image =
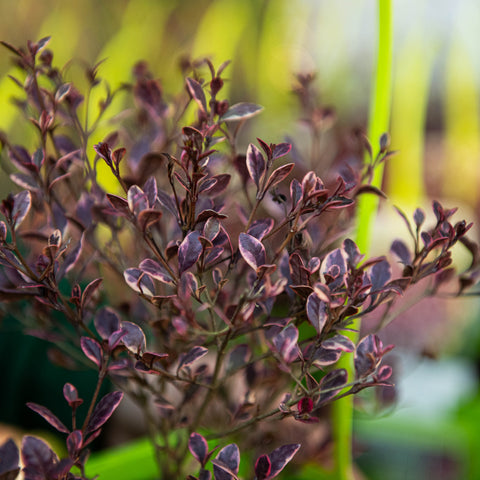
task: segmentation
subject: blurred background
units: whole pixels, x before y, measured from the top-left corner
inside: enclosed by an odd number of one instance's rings
[[[227,92],[231,102],[246,101],[264,105],[264,113],[252,121],[255,135],[276,144],[287,138],[302,139],[306,129],[298,121],[300,110],[293,91],[296,74],[317,73],[314,82],[320,104],[336,109],[336,121],[319,150],[332,156],[330,139],[347,136],[354,130],[366,128],[376,41],[376,0],[178,0],[75,0],[16,0],[0,0],[0,38],[16,46],[50,35],[55,65],[61,66],[74,59],[67,67],[73,77],[78,68],[106,59],[98,73],[114,87],[132,80],[131,68],[140,59],[146,60],[154,74],[161,80],[166,95],[177,93],[182,84],[181,61],[209,56],[216,66],[229,59]],[[447,207],[460,206],[459,217],[479,223],[480,121],[480,4],[475,0],[394,0],[394,79],[390,146],[399,153],[388,162],[384,188],[389,197],[378,218],[374,254],[385,254],[393,237],[406,237],[406,228],[392,207],[396,204],[409,213],[418,205],[430,212],[432,198],[438,199]],[[475,299],[425,301],[406,312],[384,332],[385,340],[398,345],[392,359],[397,370],[397,392],[395,398],[383,399],[393,405],[385,409],[384,402],[379,418],[370,404],[360,405],[357,422],[358,463],[367,478],[451,479],[458,478],[480,478],[480,458],[476,455],[480,442],[475,426],[480,424],[480,404],[477,385],[480,350],[479,305]],[[0,129],[15,134],[17,113],[9,98],[19,92],[7,75],[13,71],[8,50],[0,50]],[[468,266],[468,256],[460,249],[455,260],[460,269]],[[478,242],[478,225],[472,236]]]

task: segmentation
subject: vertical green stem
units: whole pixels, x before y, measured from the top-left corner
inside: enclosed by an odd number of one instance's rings
[[[392,71],[392,9],[391,0],[377,0],[378,8],[378,40],[373,93],[371,97],[368,137],[372,143],[373,151],[377,150],[381,134],[389,130],[390,111],[391,107]],[[352,442],[353,420],[353,396],[347,396],[333,403],[332,419],[334,446],[335,480],[353,480]],[[359,201],[357,213],[357,221],[356,242],[361,252],[367,254],[370,247],[373,223],[378,206],[378,197],[373,195],[361,195]],[[338,364],[338,368],[344,368],[348,371],[349,380],[353,379],[355,374],[353,354],[343,355]],[[372,184],[380,188],[383,178],[383,163],[375,171]],[[349,332],[349,337],[356,343],[358,339],[359,320],[355,320],[351,327],[357,332]]]

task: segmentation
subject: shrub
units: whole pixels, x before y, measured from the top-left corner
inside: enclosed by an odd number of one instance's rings
[[[450,249],[460,241],[473,252],[472,268],[459,277],[461,290],[473,282],[477,248],[465,236],[471,224],[450,222],[454,211],[434,202],[435,225],[425,228],[425,214],[418,208],[411,223],[402,212],[413,245],[396,239],[391,249],[404,270],[395,277],[387,257],[365,258],[347,232],[355,218],[355,201],[359,195],[385,195],[369,183],[375,168],[390,157],[387,134],[381,137],[377,153],[357,135],[371,157],[363,166],[363,150],[356,147],[356,161],[336,166],[322,178],[306,166],[300,147],[257,139],[244,152],[238,147],[240,127],[262,109],[253,103],[231,104],[221,97],[226,63],[216,69],[209,60],[184,66],[187,78],[178,96],[168,99],[144,63],[134,66],[134,83],[106,93],[98,108],[89,102],[92,91],[100,89],[99,65],[86,70],[87,86],[85,95],[54,66],[47,38],[21,49],[6,44],[19,68],[19,78],[13,78],[25,95],[16,102],[36,131],[35,146],[13,144],[5,133],[1,137],[10,177],[19,190],[6,196],[0,207],[4,220],[0,222],[0,296],[25,327],[25,332],[54,343],[54,359],[66,367],[77,361],[79,351],[99,374],[93,397],[84,402],[75,386],[67,382],[62,392],[73,413],[68,426],[46,407],[31,402],[27,405],[66,437],[66,458],[60,459],[42,439],[26,435],[20,447],[25,478],[84,478],[89,446],[127,393],[142,407],[162,478],[182,478],[196,467],[199,479],[237,479],[241,449],[257,460],[249,468],[258,480],[275,478],[301,447],[298,443],[286,443],[279,428],[274,441],[278,446],[267,455],[253,445],[265,421],[291,419],[300,424],[318,424],[327,404],[367,388],[388,385],[392,370],[382,359],[394,346],[384,346],[374,333],[354,344],[345,334],[353,320],[389,308],[403,292],[426,277],[434,279],[426,294],[434,294],[453,274]],[[299,76],[297,92],[302,101],[304,117],[315,137],[332,121],[331,111],[314,105],[311,90],[313,76]],[[122,113],[118,129],[93,147],[92,141],[110,105],[123,89],[135,102]],[[14,478],[19,471],[17,446],[10,440],[0,449],[1,478]],[[355,377],[335,365],[342,355],[355,354]],[[210,451],[207,441],[227,438],[235,442]],[[108,376],[116,389],[100,398],[100,387]],[[182,127],[189,115],[195,119]]]

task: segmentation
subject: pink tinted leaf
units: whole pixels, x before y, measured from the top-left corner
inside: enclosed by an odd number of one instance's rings
[[[149,209],[148,199],[145,193],[136,185],[132,185],[129,189],[127,194],[127,198],[128,204],[130,211],[134,213],[135,215],[139,215],[143,210]]]
[[[249,144],[246,155],[246,163],[247,167],[250,177],[257,187],[257,191],[260,187],[260,184],[264,175],[266,171],[266,163],[264,158],[260,150],[253,144]]]
[[[173,283],[173,279],[163,266],[154,260],[152,259],[144,259],[140,264],[138,268],[156,280],[163,282],[161,283],[169,284]]]
[[[26,173],[12,173],[10,176],[11,180],[17,185],[21,187],[29,190],[38,191],[39,187],[35,179],[30,174]]]
[[[271,471],[269,475],[266,479],[271,479],[278,475],[290,461],[299,449],[301,444],[288,444],[280,447],[276,449],[269,454],[269,458],[271,463]]]
[[[127,321],[123,321],[121,324],[122,330],[126,331],[126,333],[122,339],[122,343],[132,352],[136,354],[140,353],[145,351],[146,345],[146,340],[145,335],[143,331],[137,324]]]
[[[272,159],[276,159],[286,155],[291,151],[292,147],[293,146],[289,143],[282,143],[275,145],[275,146],[273,150],[273,155]]]
[[[307,316],[312,325],[313,325],[319,334],[321,333],[326,322],[328,317],[328,308],[326,303],[320,299],[317,293],[313,292],[308,297],[306,306]]]
[[[77,263],[81,255],[83,247],[84,234],[82,234],[80,240],[74,248],[68,252],[61,267],[62,274],[58,273],[60,277],[67,273],[73,269]]]
[[[249,266],[253,268],[256,272],[260,266],[265,265],[266,261],[266,254],[265,249],[263,245],[259,240],[252,236],[248,234],[244,233],[240,233],[239,240],[239,249],[242,256]]]
[[[345,352],[353,352],[355,349],[355,344],[347,337],[343,335],[337,334],[332,337],[327,339],[322,342],[321,346],[326,349],[338,349]]]
[[[188,90],[190,94],[195,101],[203,112],[207,112],[207,106],[205,94],[203,89],[199,82],[191,78],[187,78],[186,81]]]
[[[211,177],[217,181],[213,185],[203,192],[210,197],[215,197],[223,193],[226,189],[229,184],[232,175],[226,174],[219,174]]]
[[[272,342],[275,349],[282,357],[286,363],[291,363],[297,358],[298,354],[298,348],[297,344],[299,333],[297,329],[294,325],[290,324],[273,337]]]
[[[405,243],[402,241],[397,239],[393,242],[391,246],[391,250],[399,259],[402,264],[407,265],[411,265],[411,255],[409,250]]]
[[[338,369],[330,372],[326,375],[322,379],[320,383],[321,389],[319,398],[317,402],[317,407],[327,402],[337,395],[347,383],[348,379],[348,372],[344,369]]]
[[[120,320],[116,312],[112,308],[108,307],[103,307],[99,310],[98,310],[94,320],[95,327],[100,336],[105,340],[109,338],[111,334],[119,330],[120,326]]]
[[[233,121],[244,120],[252,117],[258,114],[263,110],[262,106],[251,103],[242,102],[232,105],[227,111],[220,119],[220,121],[226,121],[224,122]]]
[[[208,446],[206,441],[204,437],[197,433],[192,433],[189,438],[188,446],[191,453],[203,467],[206,462],[208,451]]]
[[[211,461],[214,465],[213,471],[215,480],[230,480],[237,479],[238,470],[240,461],[240,453],[237,444],[229,444],[220,450],[215,460]]]
[[[111,416],[121,401],[123,397],[123,392],[116,391],[106,394],[98,403],[95,407],[84,434],[87,434],[93,432],[99,429]]]
[[[149,275],[143,272],[137,268],[129,268],[124,271],[124,277],[127,284],[135,291],[142,294],[149,296],[155,296],[155,287]]]
[[[88,304],[94,293],[99,287],[103,279],[101,278],[97,278],[88,284],[85,288],[82,294],[81,301],[81,307],[82,309]]]
[[[29,211],[31,206],[31,194],[28,190],[24,190],[14,196],[14,203],[12,211],[12,215],[13,223],[14,228],[18,228],[25,218]]]
[[[110,194],[106,194],[107,198],[109,202],[112,206],[121,216],[129,218],[128,217],[132,215],[131,214],[127,200],[123,198],[116,195]]]
[[[298,180],[297,179],[293,179],[290,184],[290,194],[292,202],[292,212],[296,208],[303,196],[303,190],[302,186]]]
[[[39,405],[35,403],[28,402],[26,405],[32,410],[41,416],[52,426],[59,431],[63,433],[69,433],[69,431],[65,425],[59,420],[57,416],[52,413],[49,409],[43,406]]]
[[[271,218],[265,218],[267,219],[257,220],[252,223],[247,232],[250,235],[261,241],[263,237],[269,233],[272,229],[275,221]]]
[[[102,364],[103,356],[102,348],[99,343],[95,340],[89,337],[81,337],[80,343],[82,350],[87,357],[92,361],[100,368]]]
[[[391,277],[391,268],[389,263],[385,260],[375,264],[371,269],[370,277],[372,284],[372,292],[376,292],[381,290],[390,279]]]
[[[264,480],[268,478],[271,472],[271,461],[267,455],[262,455],[257,458],[254,469],[255,473],[256,480]]]
[[[192,363],[206,355],[208,352],[207,348],[200,346],[194,346],[190,351],[185,354],[181,354],[179,363],[177,371],[181,369],[192,364]]]
[[[66,442],[67,448],[69,455],[74,460],[78,454],[79,450],[83,447],[83,436],[81,430],[75,430],[68,436]]]
[[[75,408],[79,406],[83,403],[83,399],[79,398],[78,396],[78,392],[76,388],[76,387],[69,383],[66,383],[63,388],[63,394],[65,399],[68,403],[70,407]]]
[[[294,167],[294,163],[289,163],[278,168],[272,172],[269,178],[265,187],[265,191],[269,190],[272,187],[276,185],[285,179],[290,173]]]
[[[202,244],[199,239],[200,233],[197,231],[193,231],[188,234],[182,242],[178,250],[179,272],[180,274],[195,264],[198,260],[202,252],[203,248]]]

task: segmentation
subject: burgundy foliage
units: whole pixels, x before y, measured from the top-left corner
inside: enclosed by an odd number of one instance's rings
[[[393,346],[384,346],[377,336],[369,333],[355,345],[347,336],[353,320],[390,307],[410,287],[431,276],[434,286],[425,294],[433,294],[454,278],[450,249],[460,241],[472,252],[472,268],[457,277],[459,294],[474,284],[477,277],[478,249],[465,235],[471,226],[464,221],[451,224],[454,211],[433,202],[434,224],[427,227],[424,213],[417,209],[412,222],[399,210],[412,241],[395,240],[391,247],[392,257],[365,258],[347,232],[353,221],[357,195],[385,195],[369,184],[375,167],[391,157],[386,134],[373,149],[368,142],[355,153],[358,166],[338,164],[321,176],[292,141],[271,144],[260,138],[239,149],[241,126],[263,108],[247,102],[232,105],[221,96],[227,62],[216,69],[209,60],[188,64],[180,94],[169,101],[144,62],[135,66],[133,84],[106,91],[101,105],[85,105],[89,92],[80,92],[53,62],[47,38],[20,48],[3,43],[14,56],[24,94],[18,104],[33,125],[36,146],[16,145],[1,131],[2,162],[8,162],[13,191],[0,204],[0,297],[12,314],[28,320],[28,332],[51,342],[59,362],[74,348],[98,374],[98,386],[92,399],[81,399],[75,386],[67,382],[62,392],[73,413],[71,423],[64,424],[48,407],[29,402],[28,406],[65,437],[67,458],[59,459],[46,443],[35,437],[25,436],[20,449],[25,479],[84,479],[89,444],[98,436],[126,393],[140,401],[154,437],[169,438],[173,430],[179,431],[175,445],[157,445],[159,468],[165,478],[184,478],[196,459],[200,472],[189,479],[237,480],[241,450],[251,449],[250,478],[267,480],[277,477],[301,447],[277,432],[274,440],[278,446],[268,455],[251,446],[264,420],[296,419],[300,428],[322,421],[326,404],[369,387],[388,385],[391,368],[382,362]],[[314,139],[333,122],[332,110],[319,108],[309,96],[311,76],[300,76],[296,92]],[[90,139],[117,95],[126,95],[122,126],[94,146]],[[0,477],[14,479],[19,470],[19,453],[12,440],[0,447]],[[335,365],[342,355],[355,355],[355,374],[351,376]],[[87,70],[88,90],[104,85],[98,65]],[[98,398],[99,387],[108,375],[120,389]],[[209,451],[207,440],[229,437],[238,443],[225,443]],[[371,159],[362,165],[365,146]]]

